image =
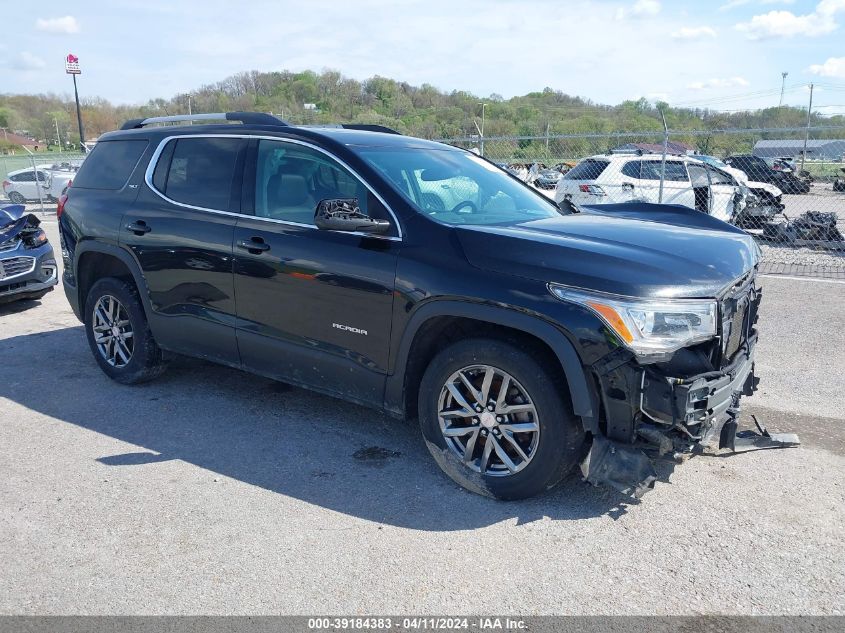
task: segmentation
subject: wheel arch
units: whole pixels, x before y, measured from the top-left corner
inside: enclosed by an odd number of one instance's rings
[[[408,322],[397,351],[392,373],[387,377],[385,393],[385,410],[403,417],[414,417],[416,407],[416,386],[429,361],[444,344],[441,336],[444,327],[457,321],[469,322],[474,326],[480,326],[482,330],[472,329],[473,334],[484,334],[484,327],[490,332],[512,332],[521,337],[527,337],[547,350],[559,365],[567,383],[574,414],[582,418],[586,430],[595,429],[596,398],[588,386],[587,376],[575,347],[560,329],[539,317],[502,307],[439,299],[418,308]]]
[[[83,243],[78,245],[75,253],[74,276],[77,283],[78,305],[83,309],[89,291],[93,284],[99,279],[107,277],[114,277],[132,282],[138,291],[145,312],[149,317],[150,311],[149,294],[146,287],[146,283],[133,257],[123,249],[109,244],[97,243],[87,244]]]

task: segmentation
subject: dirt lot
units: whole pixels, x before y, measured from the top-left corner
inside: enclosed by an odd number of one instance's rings
[[[192,360],[178,360],[157,383],[127,388],[109,381],[96,366],[60,288],[42,300],[0,309],[0,614],[371,613],[672,614],[845,614],[845,397],[840,376],[845,375],[845,284],[766,278],[758,359],[762,388],[745,406],[774,428],[797,431],[805,442],[801,448],[730,456],[700,456],[662,474],[663,481],[639,503],[571,478],[546,495],[520,503],[499,503],[464,492],[437,470],[413,426],[394,422],[374,412],[232,370]],[[46,224],[54,245],[56,224]]]

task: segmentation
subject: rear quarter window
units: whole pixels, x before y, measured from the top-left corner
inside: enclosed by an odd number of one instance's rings
[[[586,159],[577,165],[562,177],[567,180],[595,180],[603,173],[610,163],[607,161],[592,159]]]
[[[144,139],[130,139],[98,142],[86,158],[73,180],[73,189],[82,188],[106,190],[119,190],[125,185],[146,148],[149,142]]]

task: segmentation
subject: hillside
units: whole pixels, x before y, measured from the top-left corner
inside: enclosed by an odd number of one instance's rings
[[[271,112],[294,123],[354,122],[383,124],[413,135],[429,138],[443,138],[476,134],[474,120],[480,120],[482,100],[486,103],[485,136],[590,133],[661,130],[658,108],[644,99],[613,105],[602,105],[549,88],[509,99],[494,95],[482,98],[463,91],[443,92],[430,85],[414,86],[407,83],[377,76],[364,81],[347,78],[331,70],[322,72],[243,72],[189,93],[193,113],[244,110]],[[38,138],[55,143],[57,124],[62,140],[76,136],[75,112],[72,98],[64,95],[41,94],[37,95],[0,95],[0,127],[27,131]],[[787,107],[741,112],[722,113],[705,109],[670,108],[665,106],[668,126],[675,130],[769,127],[799,127],[806,124],[806,109]],[[101,98],[84,98],[82,115],[87,137],[91,139],[117,127],[127,118],[183,113],[188,111],[188,94],[167,99],[157,98],[138,106],[115,105]],[[814,125],[845,125],[845,117],[823,117],[814,115]],[[305,110],[305,103],[316,105],[317,110]]]

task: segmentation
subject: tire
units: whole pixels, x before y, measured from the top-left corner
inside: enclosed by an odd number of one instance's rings
[[[90,290],[85,302],[84,324],[89,345],[97,363],[106,375],[122,384],[135,384],[151,380],[159,376],[167,368],[161,350],[157,345],[151,332],[136,288],[129,283],[115,278],[104,278],[96,282]],[[107,337],[111,337],[111,344],[100,345],[94,336],[103,333],[103,327]],[[121,336],[121,344],[114,340],[114,330],[105,326],[104,322],[116,325]],[[95,317],[95,310],[100,310],[100,315]]]
[[[24,196],[16,191],[14,191],[8,194],[10,202],[14,204],[25,204],[26,200]]]
[[[418,404],[419,423],[428,448],[442,470],[456,482],[470,491],[504,500],[512,500],[530,497],[554,486],[573,468],[582,453],[586,436],[572,412],[567,387],[559,369],[538,355],[503,340],[478,338],[457,342],[438,353],[428,365],[420,384]],[[473,406],[477,400],[457,373],[463,371],[477,393],[482,396],[488,369],[493,371],[484,400],[494,406],[494,411],[483,411],[474,416],[440,416],[441,411],[453,413],[458,409],[466,410],[446,385],[451,384],[458,389],[466,404]],[[508,387],[502,408],[497,404],[506,375]],[[506,465],[499,452],[507,455],[515,469]],[[462,435],[445,437],[443,427]],[[487,447],[492,440],[486,467],[482,466]],[[514,413],[506,413],[508,406],[524,409]],[[466,457],[467,447],[472,443],[470,458]],[[522,450],[522,455],[514,448],[514,440]],[[512,424],[522,424],[519,432]],[[532,423],[538,432],[531,431]]]

